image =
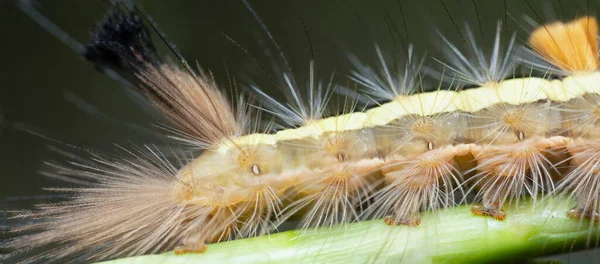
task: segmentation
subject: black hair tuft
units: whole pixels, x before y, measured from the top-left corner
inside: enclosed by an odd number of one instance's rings
[[[141,17],[131,12],[126,13],[116,8],[112,8],[104,18],[105,19],[92,30],[92,39],[90,43],[86,45],[83,53],[84,57],[95,64],[100,67],[106,67],[120,72],[125,71],[130,71],[137,72],[145,67],[149,63],[156,65],[160,63],[160,61],[148,30],[145,25]]]

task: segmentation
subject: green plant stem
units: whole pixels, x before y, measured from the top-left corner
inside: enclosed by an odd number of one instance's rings
[[[417,227],[399,226],[387,226],[381,219],[355,223],[344,226],[299,231],[295,230],[264,236],[225,242],[209,245],[206,253],[196,254],[176,255],[172,252],[156,255],[141,256],[110,261],[105,264],[160,263],[294,263],[302,262],[317,263],[368,263],[372,262],[439,263],[463,263],[470,262],[505,261],[534,257],[559,252],[567,252],[585,246],[588,239],[594,244],[599,229],[589,221],[569,219],[565,213],[571,208],[564,199],[553,198],[543,205],[525,201],[516,206],[505,208],[508,218],[504,221],[498,221],[491,218],[472,215],[468,206],[461,206],[435,212],[424,213],[421,217],[421,225]]]

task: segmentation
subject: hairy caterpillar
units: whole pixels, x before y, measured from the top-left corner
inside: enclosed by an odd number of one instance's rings
[[[454,195],[473,187],[482,205],[472,208],[475,213],[503,219],[502,205],[527,193],[534,195],[553,191],[554,176],[567,175],[557,189],[579,197],[579,204],[571,213],[573,217],[594,217],[597,212],[594,180],[595,170],[594,140],[596,109],[596,61],[597,50],[595,21],[587,18],[568,24],[549,25],[541,31],[532,33],[532,44],[539,55],[556,67],[555,75],[569,75],[559,80],[529,78],[505,80],[506,74],[488,74],[511,71],[492,67],[478,75],[450,60],[447,64],[460,73],[461,81],[483,87],[463,91],[441,86],[438,91],[409,95],[418,82],[392,79],[392,74],[378,75],[378,71],[362,66],[353,77],[373,94],[391,101],[361,113],[347,113],[356,108],[352,104],[339,116],[323,118],[328,96],[312,78],[308,89],[315,94],[304,101],[297,92],[292,105],[278,104],[263,93],[264,107],[294,128],[270,134],[263,133],[243,102],[234,107],[220,91],[208,73],[190,73],[187,68],[159,59],[139,18],[117,12],[110,17],[85,55],[101,66],[116,70],[134,83],[179,129],[179,138],[206,151],[182,167],[173,167],[157,152],[133,154],[134,161],[97,158],[94,168],[81,164],[79,169],[62,172],[71,176],[94,179],[107,188],[64,189],[82,193],[71,203],[41,207],[41,213],[21,214],[25,218],[49,217],[47,221],[27,228],[52,229],[9,242],[10,247],[25,248],[48,243],[71,241],[86,247],[79,247],[67,242],[42,257],[67,258],[87,253],[82,251],[91,245],[103,246],[90,259],[154,252],[179,246],[178,253],[204,251],[205,243],[269,232],[280,222],[271,223],[274,217],[282,221],[301,210],[303,227],[342,224],[366,218],[385,217],[388,224],[419,225],[418,211],[454,205]],[[291,75],[284,75],[284,85],[296,92],[300,89]],[[556,167],[566,162],[575,168],[565,173]],[[410,64],[404,77],[418,79],[411,70]],[[115,217],[96,219],[98,215],[108,212]],[[72,205],[81,210],[69,214]],[[466,183],[462,175],[473,174]],[[114,24],[128,34],[115,31]],[[98,192],[97,196],[84,196],[89,192]],[[572,40],[585,39],[574,46]],[[71,230],[57,234],[51,230]]]

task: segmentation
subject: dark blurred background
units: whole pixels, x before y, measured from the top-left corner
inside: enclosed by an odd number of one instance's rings
[[[0,129],[0,209],[24,208],[37,201],[38,195],[49,194],[41,188],[59,185],[58,181],[38,173],[49,168],[42,162],[65,159],[49,147],[69,144],[111,152],[116,149],[116,145],[129,146],[155,142],[157,129],[152,126],[163,120],[140,105],[139,100],[117,82],[98,72],[66,45],[50,34],[8,1],[2,1],[0,6],[0,111],[2,118]],[[307,81],[312,42],[317,76],[326,82],[334,71],[336,83],[346,84],[352,67],[347,58],[348,52],[357,55],[364,63],[378,67],[374,44],[379,44],[390,64],[403,65],[407,48],[406,39],[415,45],[415,56],[426,56],[425,66],[439,66],[431,57],[441,58],[439,31],[461,49],[463,41],[444,8],[437,0],[415,1],[381,0],[377,1],[311,0],[307,1],[250,1],[251,5],[277,42],[301,85]],[[228,76],[235,77],[238,85],[243,85],[245,76],[250,77],[276,98],[282,96],[269,80],[273,58],[279,54],[257,21],[241,1],[180,1],[138,1],[188,60],[212,71],[217,81],[225,88],[231,87]],[[470,24],[478,41],[488,51],[492,46],[497,20],[504,19],[507,34],[517,30],[521,44],[527,37],[523,15],[546,21],[555,18],[568,19],[585,14],[588,4],[584,1],[529,1],[536,13],[523,0],[495,1],[449,1],[444,2],[454,21],[462,30],[465,22]],[[36,5],[41,13],[75,39],[84,43],[90,39],[90,30],[110,7],[107,1],[41,1]],[[578,255],[567,255],[570,262],[585,260]],[[165,45],[157,44],[163,55],[170,55]],[[589,3],[590,11],[594,16],[598,2]]]

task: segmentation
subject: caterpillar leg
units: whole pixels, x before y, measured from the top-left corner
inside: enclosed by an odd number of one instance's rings
[[[549,138],[538,138],[527,139],[510,146],[488,146],[477,150],[473,153],[478,163],[475,169],[478,173],[474,176],[475,184],[479,188],[476,199],[481,199],[481,204],[475,205],[470,209],[472,213],[479,216],[489,216],[498,220],[505,220],[507,216],[502,209],[504,205],[516,203],[524,196],[529,195],[535,200],[539,195],[545,195],[555,190],[552,181],[552,174],[558,172],[547,156],[551,155],[553,150],[562,148],[569,143],[569,139],[558,136]]]
[[[208,207],[210,208],[190,206],[187,210],[188,217],[183,223],[181,231],[179,244],[174,249],[174,253],[177,255],[192,253],[201,253],[205,252],[207,248],[207,244],[220,242],[231,238],[236,227],[235,219],[231,213],[232,208],[218,207]],[[205,214],[208,212],[215,212],[212,214]]]
[[[419,216],[405,217],[400,217],[393,215],[389,215],[384,218],[384,223],[391,226],[406,225],[415,227],[420,225],[421,221]]]
[[[174,250],[174,254],[178,255],[190,253],[202,253],[206,251],[207,247],[206,241],[206,237],[204,233],[200,231],[196,231],[186,236],[181,240],[180,245],[176,246]]]
[[[501,221],[505,220],[507,216],[503,209],[503,205],[507,202],[508,198],[511,194],[511,190],[500,186],[493,185],[490,183],[488,183],[483,186],[489,188],[491,188],[484,192],[482,196],[482,200],[480,204],[474,204],[470,210],[474,215],[479,216],[491,217],[497,220]],[[503,179],[504,177],[500,175],[495,175],[494,178],[496,178],[493,182],[500,182],[507,179]]]
[[[506,213],[501,209],[500,204],[496,202],[494,206],[488,207],[485,206],[481,204],[476,204],[472,206],[470,210],[474,215],[479,216],[488,216],[500,221],[502,221],[506,219]]]
[[[403,225],[415,227],[420,225],[421,220],[419,214],[423,206],[428,202],[427,197],[428,192],[427,187],[423,188],[415,187],[400,187],[393,191],[401,194],[394,207],[388,215],[384,217],[384,223],[391,226],[396,226]]]
[[[198,239],[190,237],[183,239],[183,244],[175,248],[174,252],[176,255],[180,255],[190,253],[202,253],[206,251],[207,247],[206,242],[205,244],[204,239]]]
[[[577,205],[567,212],[567,217],[575,219],[589,219],[596,222],[600,222],[600,142],[596,141],[587,142],[583,139],[579,139],[567,147],[572,156],[571,164],[575,167],[561,182],[557,187],[558,193],[567,194],[572,197],[577,199]]]
[[[515,195],[510,189],[502,186],[514,185],[515,177],[495,174],[488,174],[480,191],[481,203],[473,205],[470,210],[474,215],[479,216],[491,217],[497,220],[501,221],[505,220],[507,216],[503,209],[503,205],[511,199],[510,197]]]
[[[574,208],[570,210],[567,212],[567,216],[572,219],[587,219],[591,220],[595,222],[600,222],[600,214],[599,212],[594,210],[592,211],[586,210],[588,209],[574,207]]]
[[[418,226],[420,222],[419,213],[424,210],[444,208],[454,205],[454,192],[452,186],[458,185],[458,173],[451,162],[456,153],[456,149],[451,147],[427,152],[414,158],[402,160],[389,160],[382,170],[387,185],[377,192],[379,202],[374,205],[376,217],[385,216],[384,222],[389,225],[399,225]]]
[[[227,239],[231,237],[232,233],[235,229],[235,225],[228,219],[218,219],[221,221],[215,221],[214,219],[205,224],[195,229],[181,239],[180,244],[174,248],[174,253],[178,255],[190,253],[202,253],[206,251],[207,247],[207,243],[216,243]],[[209,232],[207,235],[207,230],[214,230]],[[223,223],[227,223],[224,228]]]

